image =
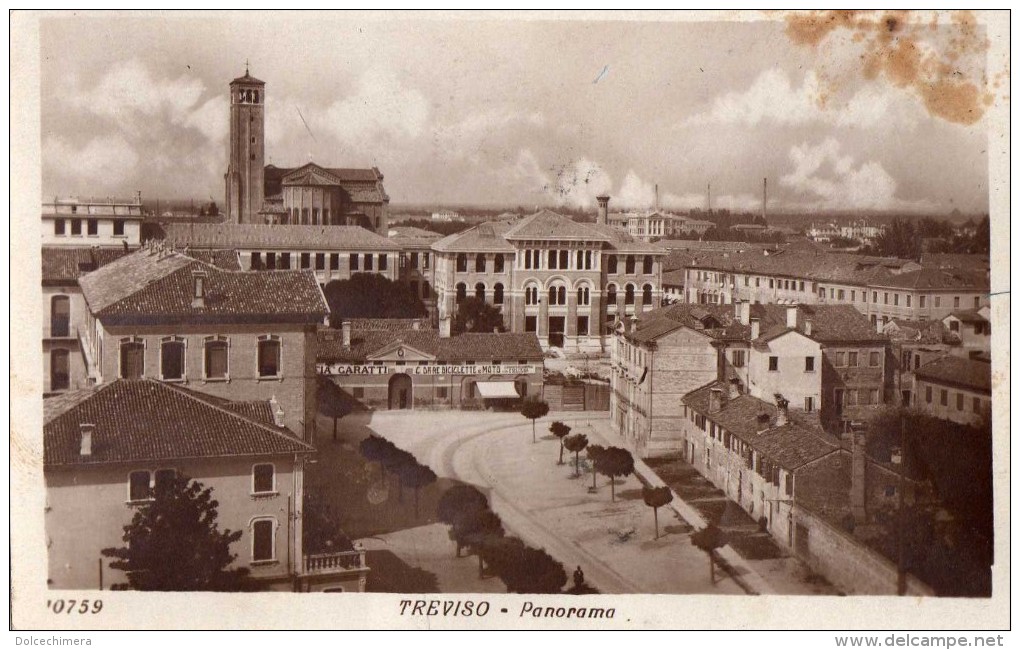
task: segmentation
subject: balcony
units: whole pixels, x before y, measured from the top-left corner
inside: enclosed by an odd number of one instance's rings
[[[307,555],[303,556],[302,574],[306,576],[334,574],[367,569],[364,549],[357,550]]]

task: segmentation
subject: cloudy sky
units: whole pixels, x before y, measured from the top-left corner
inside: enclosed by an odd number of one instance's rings
[[[699,23],[388,20],[296,15],[235,17],[50,18],[41,25],[43,195],[124,195],[140,189],[145,196],[222,199],[228,123],[228,84],[250,62],[251,74],[266,82],[267,162],[291,167],[313,160],[326,166],[379,166],[393,202],[593,206],[596,193],[609,192],[616,207],[650,207],[656,182],[665,208],[704,207],[707,184],[712,183],[713,207],[754,208],[759,205],[762,177],[769,177],[770,206],[793,209],[987,210],[987,128],[983,101],[961,110],[961,102],[992,87],[984,76],[983,49],[966,43],[974,28],[965,21],[936,26],[912,17],[887,25],[883,16],[830,30],[780,21]],[[938,82],[956,94],[932,96]]]

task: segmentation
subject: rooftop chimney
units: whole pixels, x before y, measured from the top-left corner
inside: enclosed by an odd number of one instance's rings
[[[270,398],[270,408],[272,412],[274,423],[277,427],[284,427],[284,411],[274,395]]]
[[[608,204],[611,196],[606,195],[600,195],[596,197],[598,205],[596,224],[608,224]]]
[[[350,321],[343,321],[341,324],[342,340],[342,344],[344,349],[350,349],[351,345],[351,325]]]
[[[719,388],[713,388],[710,390],[709,413],[715,413],[721,410],[723,402],[723,390]]]
[[[780,427],[789,423],[789,400],[788,400],[780,394],[776,394],[775,399],[776,399],[777,413],[775,426]]]
[[[786,323],[787,327],[792,329],[796,329],[797,323],[797,305],[788,305],[786,308]]]
[[[194,308],[204,308],[205,304],[206,283],[208,276],[204,269],[195,269],[192,273],[194,290],[193,295],[193,299],[191,305]]]
[[[739,378],[734,377],[729,380],[729,399],[735,399],[740,396],[741,392],[741,382]]]
[[[763,222],[766,218],[767,214],[767,177],[763,179],[762,211],[762,215]]]
[[[411,329],[416,331],[420,330],[421,323],[419,320],[415,319],[412,323],[411,325]]]
[[[750,309],[751,303],[747,300],[742,300],[739,304],[739,312],[738,319],[741,324],[746,325],[750,324]]]
[[[756,318],[750,318],[749,322],[751,329],[751,340],[759,339],[760,333],[760,319]]]
[[[95,424],[84,423],[80,423],[80,430],[81,437],[80,444],[80,455],[87,457],[92,455],[92,449],[93,435],[95,428]]]
[[[813,328],[813,323],[811,319],[805,319],[804,324],[804,332],[808,337],[812,336]]]

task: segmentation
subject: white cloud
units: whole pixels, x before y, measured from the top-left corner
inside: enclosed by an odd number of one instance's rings
[[[918,209],[928,206],[926,201],[905,201],[896,197],[897,183],[878,161],[867,161],[857,164],[852,156],[842,154],[840,142],[830,137],[820,143],[796,145],[791,148],[790,155],[794,170],[780,178],[780,185],[790,190],[801,199],[798,203],[807,208],[824,209]]]
[[[612,187],[611,178],[598,162],[585,158],[580,158],[555,168],[555,177],[547,188],[547,192],[551,195],[552,200],[558,205],[563,205],[583,209],[591,209],[595,207],[596,203],[595,197],[604,193],[611,193]]]
[[[774,68],[761,72],[747,90],[730,92],[715,98],[709,110],[694,115],[683,121],[682,126],[722,125],[758,126],[765,123],[786,126],[794,126],[815,123],[843,127],[858,127],[863,128],[894,124],[898,126],[912,127],[916,125],[916,105],[899,97],[894,97],[890,89],[881,89],[873,84],[865,86],[849,97],[833,89],[824,87],[815,71],[808,72],[797,86],[785,71]]]
[[[101,188],[121,188],[125,179],[133,176],[140,159],[129,143],[122,137],[115,135],[96,137],[80,148],[59,136],[48,137],[44,142],[42,154],[45,165],[60,174],[70,176]]]
[[[359,79],[354,93],[334,102],[323,111],[305,115],[306,119],[314,118],[313,133],[320,129],[346,144],[362,144],[366,142],[391,142],[398,139],[417,138],[425,131],[430,113],[429,102],[420,90],[406,86],[392,71],[381,68],[373,68],[364,72]]]

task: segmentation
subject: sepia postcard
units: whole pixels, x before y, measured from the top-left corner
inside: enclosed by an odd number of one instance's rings
[[[29,631],[247,629],[555,629],[1004,630],[1010,628],[1009,253],[1009,12],[808,10],[716,12],[14,12],[11,17],[11,627],[32,645]],[[963,645],[1003,644],[965,635]]]

